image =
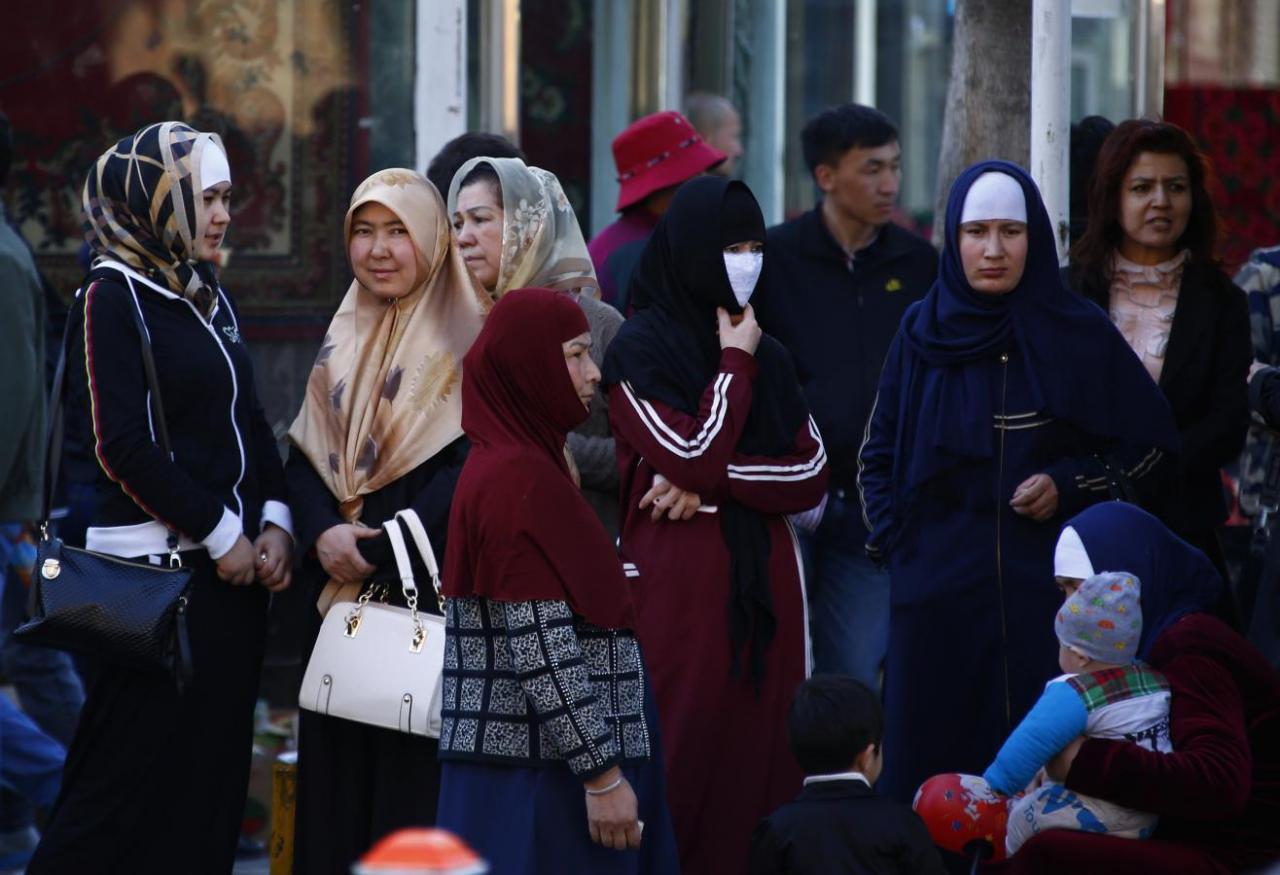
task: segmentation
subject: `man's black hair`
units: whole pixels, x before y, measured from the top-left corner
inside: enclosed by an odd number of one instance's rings
[[[1103,116],[1088,116],[1070,126],[1069,199],[1070,241],[1073,245],[1083,234],[1088,222],[1088,194],[1100,150],[1106,138],[1117,125]]]
[[[527,163],[527,156],[506,138],[496,134],[475,132],[463,134],[446,143],[431,161],[425,174],[428,179],[440,192],[442,199],[447,200],[450,185],[456,173],[468,160],[478,157],[507,158],[518,158]]]
[[[883,712],[877,696],[861,682],[845,675],[817,675],[804,682],[797,691],[787,718],[788,737],[793,754],[806,774],[831,774],[847,771],[870,743],[879,747],[883,734]]]
[[[826,109],[808,121],[801,132],[802,151],[806,165],[811,174],[820,163],[835,166],[846,152],[855,148],[876,148],[899,140],[898,129],[887,116],[872,107],[850,103]]]

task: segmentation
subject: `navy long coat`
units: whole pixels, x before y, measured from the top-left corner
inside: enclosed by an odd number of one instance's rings
[[[1053,552],[1062,523],[1088,505],[1110,497],[1105,459],[1138,483],[1155,467],[1161,452],[1094,439],[1073,425],[1032,408],[1028,378],[1014,350],[953,367],[978,369],[993,400],[994,455],[962,460],[923,483],[907,507],[899,506],[894,471],[905,469],[904,459],[895,460],[898,412],[903,390],[898,375],[914,371],[904,357],[912,355],[900,332],[888,354],[860,459],[859,485],[870,536],[868,551],[886,562],[891,574],[890,643],[885,668],[885,712],[884,772],[878,787],[889,796],[908,802],[924,779],[941,772],[981,773],[1051,679],[1059,673],[1053,619],[1062,599],[1053,578]],[[1038,523],[1014,513],[1008,503],[1019,484],[1036,473],[1048,473],[1061,494],[1056,515]]]

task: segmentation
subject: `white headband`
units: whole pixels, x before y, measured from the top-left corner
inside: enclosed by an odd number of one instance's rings
[[[1092,562],[1079,535],[1073,527],[1067,526],[1062,531],[1056,545],[1054,559],[1054,573],[1056,577],[1079,579],[1083,580],[1093,576],[1095,572]]]
[[[1022,188],[1014,178],[1003,172],[990,171],[979,176],[966,193],[960,223],[988,220],[1001,220],[1027,223],[1026,201]]]
[[[231,181],[230,169],[226,153],[212,140],[207,140],[201,152],[200,173],[200,182],[204,191],[220,183]]]

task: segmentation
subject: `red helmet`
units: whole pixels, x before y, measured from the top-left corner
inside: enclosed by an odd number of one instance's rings
[[[1005,858],[1005,841],[1008,817],[1008,800],[994,792],[983,778],[966,774],[949,773],[934,776],[921,785],[913,802],[913,808],[924,821],[934,843],[941,848],[970,857],[984,845],[990,850],[983,855],[984,859],[998,861]]]

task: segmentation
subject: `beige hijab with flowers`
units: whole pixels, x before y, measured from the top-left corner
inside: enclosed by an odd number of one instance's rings
[[[330,324],[307,385],[303,407],[288,433],[339,502],[341,516],[351,522],[360,521],[364,497],[404,476],[461,436],[461,360],[480,331],[488,297],[470,274],[456,248],[438,191],[420,174],[406,169],[387,169],[370,176],[355,190],[344,223],[344,237],[350,243],[352,217],[362,205],[376,201],[402,219],[419,254],[419,284],[403,299],[387,302],[353,281]]]
[[[474,167],[482,163],[490,165],[498,175],[502,191],[503,211],[502,248],[498,279],[492,296],[497,299],[512,289],[535,287],[586,294],[599,299],[598,284],[588,250],[574,211],[555,175],[541,168],[528,166],[521,159],[480,157],[467,161],[455,175],[449,190],[449,215],[455,213],[460,183]]]

